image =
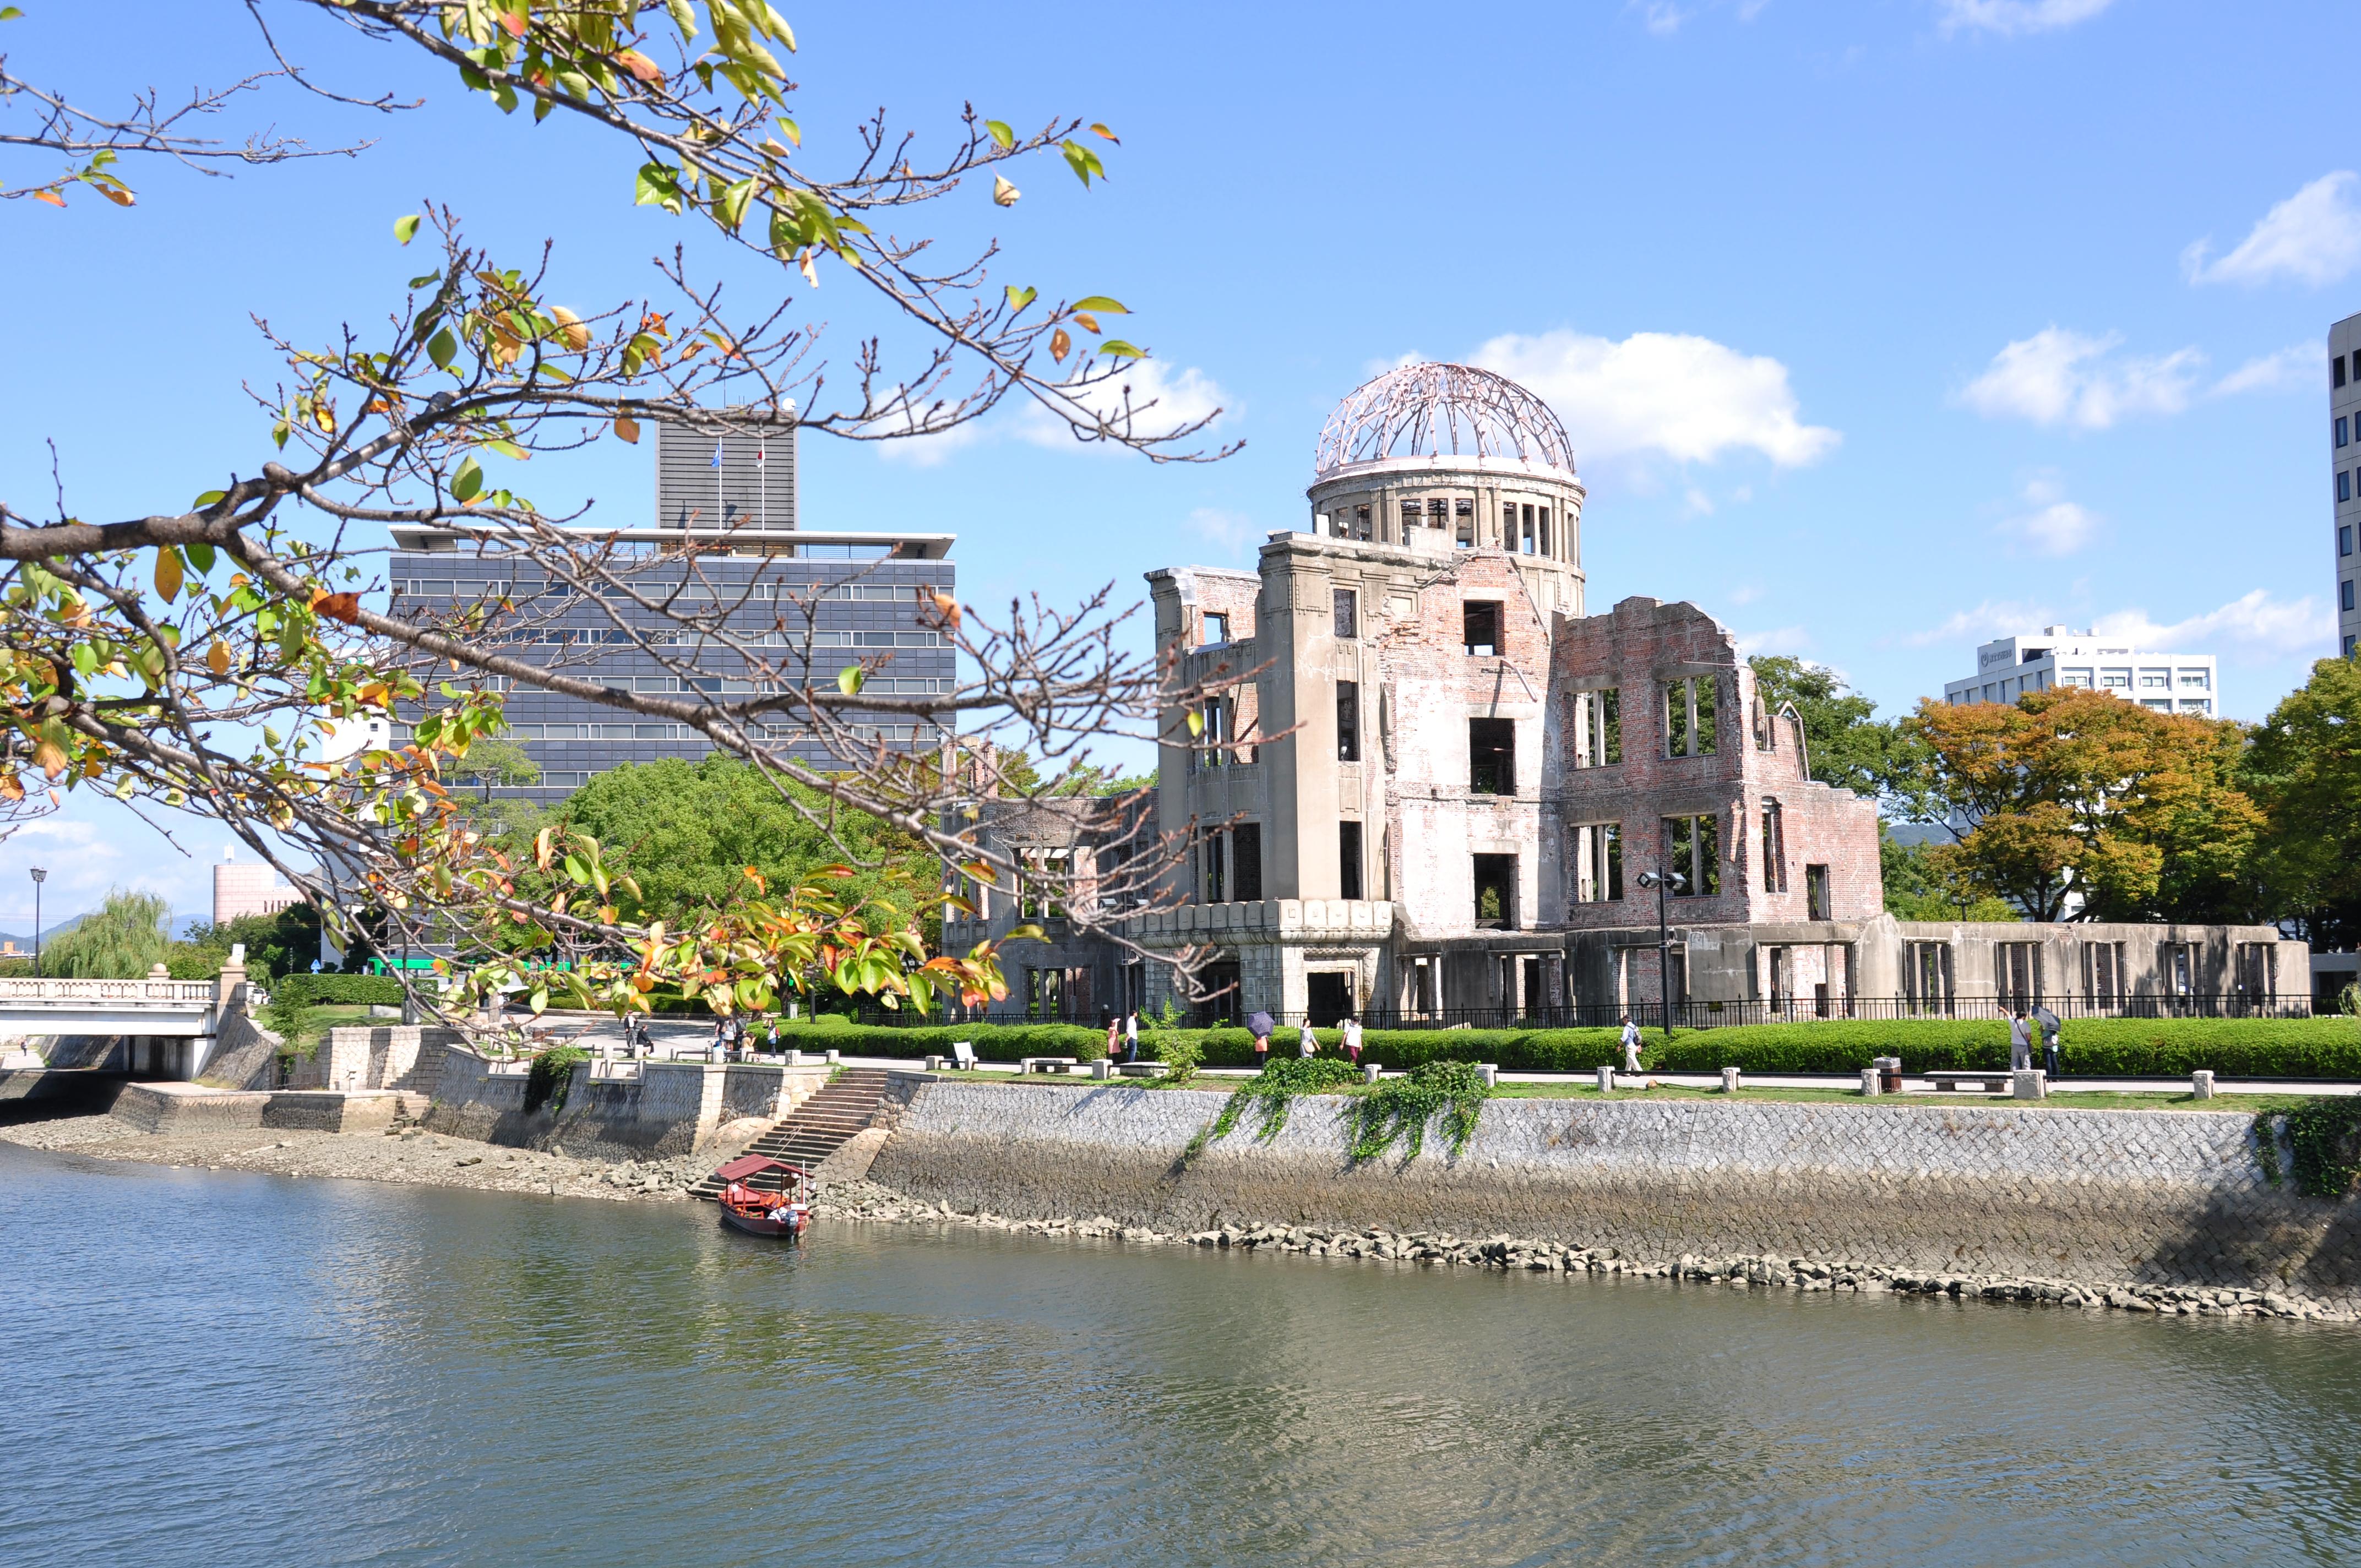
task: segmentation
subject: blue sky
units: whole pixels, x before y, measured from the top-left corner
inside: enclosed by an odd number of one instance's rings
[[[807,159],[830,165],[877,104],[939,147],[963,102],[1023,126],[1070,111],[1115,126],[1110,182],[1087,192],[1051,159],[1016,170],[1025,199],[1004,214],[977,188],[947,203],[945,230],[1004,239],[994,280],[1123,298],[1172,408],[1224,410],[1215,434],[1247,445],[1223,464],[1155,466],[1051,439],[1014,415],[931,451],[808,444],[804,503],[810,524],[953,529],[970,603],[1066,602],[1167,563],[1247,564],[1267,531],[1304,526],[1311,448],[1330,406],[1403,356],[1477,360],[1516,375],[1560,409],[1591,492],[1581,536],[1594,610],[1632,593],[1696,600],[1756,647],[1830,663],[1890,712],[1971,670],[1977,641],[2056,620],[2118,629],[2223,659],[2224,711],[2259,718],[2334,642],[2323,334],[2361,302],[2361,152],[2352,132],[2350,6],[2122,0],[1604,0],[1549,6],[844,7],[793,19]],[[285,5],[265,5],[291,46],[342,92],[425,95],[417,112],[382,116],[270,90],[224,127],[379,139],[365,154],[214,179],[135,167],[138,207],[2,205],[12,287],[0,299],[0,497],[46,513],[54,437],[71,512],[93,519],[170,510],[267,455],[267,427],[239,389],[275,374],[248,313],[303,338],[383,319],[419,258],[391,243],[393,217],[443,201],[505,256],[526,259],[551,236],[560,294],[585,311],[651,290],[650,258],[676,242],[750,304],[780,291],[677,221],[630,203],[630,159],[555,120],[536,128]],[[109,7],[104,55],[82,6],[33,0],[0,38],[14,70],[110,104],[137,85],[224,82],[257,62],[241,8],[223,4]],[[0,847],[0,929],[20,929],[24,865],[46,859],[61,915],[118,883],[153,887],[198,910],[224,835],[198,824],[181,856],[122,817],[81,805]],[[544,504],[594,498],[603,520],[641,521],[651,506],[647,450],[609,444],[515,477]],[[789,291],[838,345],[873,322],[848,279]]]

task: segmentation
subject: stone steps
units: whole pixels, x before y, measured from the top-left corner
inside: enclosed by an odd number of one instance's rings
[[[891,1080],[887,1069],[847,1068],[759,1137],[743,1152],[761,1155],[812,1168],[869,1124]],[[691,1189],[693,1198],[716,1200],[724,1184],[710,1173]],[[781,1181],[774,1176],[758,1179],[750,1185],[775,1189]]]

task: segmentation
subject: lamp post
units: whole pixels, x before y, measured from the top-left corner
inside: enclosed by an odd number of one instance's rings
[[[1686,887],[1686,879],[1677,872],[1642,872],[1636,879],[1641,886],[1654,889],[1658,895],[1659,917],[1659,979],[1664,1034],[1669,1040],[1673,1033],[1673,1004],[1670,981],[1668,929],[1665,900],[1669,885],[1675,888]]]
[[[41,951],[42,942],[40,901],[42,885],[46,879],[46,869],[36,867],[31,869],[30,874],[35,887],[36,909],[35,943],[33,975],[37,980],[41,974]]]

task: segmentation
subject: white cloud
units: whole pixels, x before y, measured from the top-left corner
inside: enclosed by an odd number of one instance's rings
[[[2005,37],[2062,28],[2096,16],[2109,7],[2113,0],[1938,0],[1942,10],[1941,29],[1946,34],[1962,30],[1987,31]]]
[[[1692,486],[1686,489],[1684,499],[1686,514],[1695,516],[1711,515],[1716,510],[1712,499],[1701,489]]]
[[[1246,514],[1211,508],[1200,508],[1192,510],[1184,522],[1189,532],[1235,555],[1242,553],[1269,532],[1257,526],[1253,519]]]
[[[1681,461],[1713,461],[1730,450],[1754,450],[1784,467],[1809,465],[1834,448],[1842,437],[1833,429],[1802,424],[1786,367],[1774,358],[1748,356],[1701,336],[1640,332],[1620,342],[1561,330],[1535,335],[1502,334],[1484,343],[1472,362],[1508,376],[1550,402],[1568,429],[1579,461],[1653,452]]]
[[[2238,247],[2218,259],[2208,263],[2211,237],[2193,242],[2182,254],[2183,268],[2191,283],[2237,282],[2251,286],[2284,278],[2317,287],[2339,281],[2361,265],[2361,204],[2355,201],[2355,189],[2361,177],[2350,170],[2321,176],[2270,209]]]
[[[1640,6],[1646,29],[1658,36],[1669,36],[1676,31],[1687,16],[1670,0],[1645,0]]]
[[[2249,360],[2217,382],[2212,389],[2213,396],[2228,396],[2252,391],[2268,391],[2314,386],[2322,360],[2318,349],[2309,345],[2295,345]]]
[[[1812,641],[1807,629],[1800,626],[1789,626],[1750,632],[1737,632],[1735,638],[1741,652],[1749,656],[1759,654],[1799,654],[1808,651]]]
[[[2042,476],[2028,482],[2020,493],[2020,502],[2027,510],[2002,522],[2000,532],[2023,539],[2037,554],[2057,557],[2074,553],[2092,540],[2101,521],[2097,514],[2066,499],[2062,488],[2053,476]]]
[[[1972,609],[1957,612],[1932,629],[1905,637],[1902,641],[1914,647],[1971,640],[1984,641],[1996,636],[2028,630],[2056,620],[2051,609],[2021,602],[1985,600]]]
[[[1237,410],[1218,386],[1196,367],[1170,368],[1158,360],[1142,359],[1088,389],[1080,399],[1086,411],[1117,420],[1128,402],[1135,433],[1148,437],[1177,430],[1209,418],[1217,425]],[[1019,405],[933,435],[888,440],[877,444],[881,457],[923,467],[938,466],[968,448],[1010,435],[1033,444],[1054,448],[1120,451],[1113,443],[1078,442],[1067,420],[1020,392]]]
[[[2132,609],[2100,617],[2093,626],[2099,636],[2125,639],[2142,651],[2206,652],[2224,645],[2276,654],[2321,653],[2334,645],[2336,618],[2325,602],[2308,596],[2290,601],[2276,599],[2258,587],[2215,609],[2172,623],[2158,623],[2145,610]]]
[[[2085,429],[2106,429],[2128,415],[2180,413],[2191,401],[2205,356],[2192,346],[2155,357],[2113,357],[2121,336],[2092,337],[2054,325],[2003,347],[1985,372],[1962,389],[1960,401],[1988,418],[2017,417],[2043,424],[2070,424]]]

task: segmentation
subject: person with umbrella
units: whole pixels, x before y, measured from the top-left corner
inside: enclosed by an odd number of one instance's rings
[[[1247,1019],[1247,1026],[1252,1036],[1257,1070],[1260,1070],[1268,1064],[1270,1040],[1275,1026],[1274,1020],[1267,1011],[1257,1010]]]
[[[2031,1010],[2030,1020],[2039,1029],[2047,1077],[2053,1081],[2060,1076],[2060,1040],[2062,1026],[2059,1017],[2047,1006],[2037,1004]]]

